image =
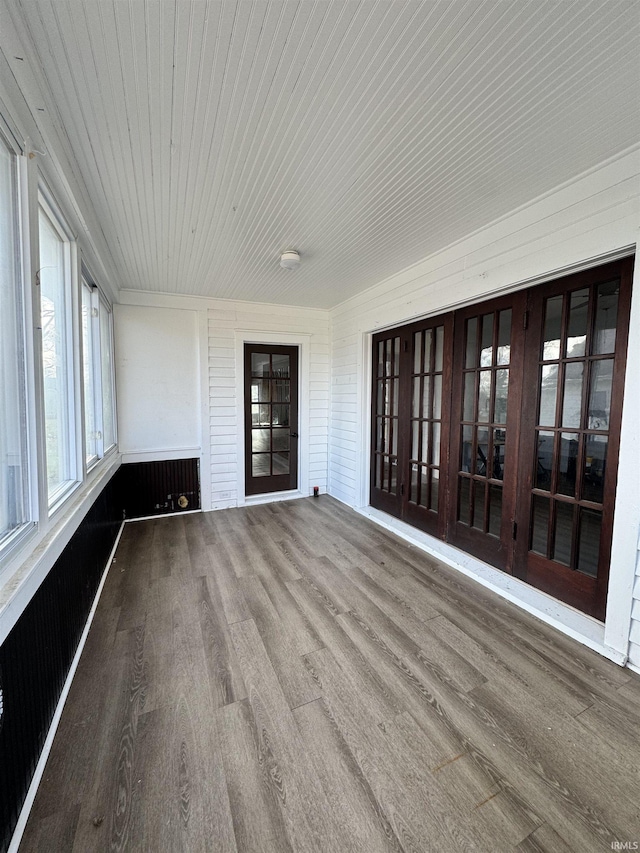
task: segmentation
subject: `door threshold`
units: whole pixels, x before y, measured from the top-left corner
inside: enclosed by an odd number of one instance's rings
[[[301,498],[306,497],[300,490],[296,489],[297,490],[291,490],[279,492],[265,493],[256,495],[246,496],[242,505],[247,506],[262,504]]]

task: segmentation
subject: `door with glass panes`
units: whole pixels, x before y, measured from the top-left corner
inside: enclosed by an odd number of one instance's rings
[[[373,338],[371,504],[451,543],[600,619],[604,617],[612,534],[633,263],[630,258],[410,325],[376,334]]]
[[[565,278],[532,290],[529,295],[530,314],[525,365],[518,507],[515,574],[535,586],[596,617],[604,619],[610,557],[631,290],[632,260],[628,259]]]
[[[418,322],[391,332],[380,333],[373,338],[373,353],[371,501],[372,505],[439,537],[444,537],[444,517],[440,492],[441,472],[446,470],[448,459],[448,443],[445,439],[449,429],[449,409],[445,402],[444,376],[450,373],[451,347],[451,316]]]
[[[250,495],[297,489],[298,453],[298,348],[292,346],[245,344],[245,494]]]

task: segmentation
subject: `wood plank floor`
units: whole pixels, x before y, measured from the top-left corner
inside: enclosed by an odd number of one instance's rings
[[[640,679],[551,629],[325,496],[311,499],[127,524],[100,602],[22,842],[21,851],[144,851],[149,853],[250,851],[346,853],[476,851],[534,853],[610,851],[614,842],[640,842]]]

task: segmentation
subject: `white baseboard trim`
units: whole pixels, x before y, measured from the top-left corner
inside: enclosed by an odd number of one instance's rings
[[[103,588],[124,528],[124,520],[120,526],[117,536],[107,562],[74,657],[67,676],[37,765],[25,800],[22,807],[7,853],[17,853],[38,788],[43,775],[65,704],[97,607]]]
[[[168,513],[161,513],[142,517],[128,518],[125,519],[125,523],[132,523],[142,521],[158,519],[180,515],[197,514],[202,512],[202,509],[196,509],[194,510],[185,510]]]

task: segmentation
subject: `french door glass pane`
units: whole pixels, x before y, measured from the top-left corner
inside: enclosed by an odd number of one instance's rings
[[[593,350],[594,354],[600,354],[613,353],[615,349],[617,316],[618,312],[619,280],[599,284],[597,288],[597,301]]]
[[[588,415],[588,428],[594,430],[608,430],[611,401],[613,377],[613,359],[597,360],[592,363]]]
[[[567,342],[567,358],[581,357],[585,355],[586,349],[586,343],[589,297],[589,289],[582,289],[572,292],[570,300],[569,323]]]

